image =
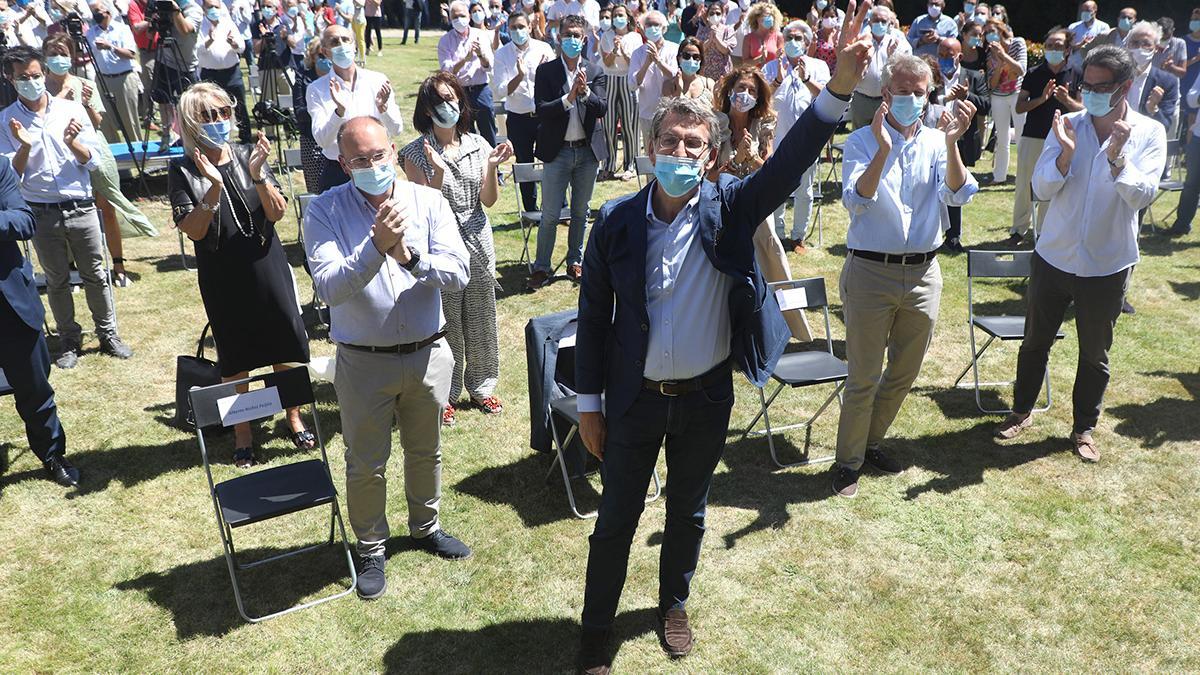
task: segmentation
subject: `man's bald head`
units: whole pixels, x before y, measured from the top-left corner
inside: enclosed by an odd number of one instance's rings
[[[962,51],[962,47],[960,41],[955,38],[944,38],[939,42],[938,56],[948,58],[960,55]]]
[[[323,32],[321,38],[321,46],[327,50],[344,42],[353,42],[353,36],[348,28],[338,25],[329,25]]]
[[[381,151],[389,149],[391,145],[387,130],[379,120],[369,116],[358,116],[347,121],[338,129],[337,140],[340,155],[347,162],[362,156],[371,156]]]

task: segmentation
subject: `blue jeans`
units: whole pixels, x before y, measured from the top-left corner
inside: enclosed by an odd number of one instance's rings
[[[492,146],[496,146],[496,136],[497,130],[493,99],[491,88],[486,84],[472,85],[464,87],[466,97],[471,106],[471,112],[477,133]]]
[[[665,486],[666,516],[660,555],[659,584],[659,612],[684,607],[699,558],[704,531],[707,500],[713,473],[723,452],[734,397],[732,377],[727,375],[716,385],[675,398],[643,390],[624,417],[610,421],[601,471],[604,483],[598,517],[590,542],[582,623],[585,628],[608,628],[613,623],[626,576],[630,549],[659,452],[665,440],[668,480]]]
[[[568,184],[571,189],[571,213],[568,237],[567,265],[582,264],[585,232],[591,198],[599,166],[599,162],[590,147],[571,148],[564,145],[553,161],[545,163],[542,184],[542,219],[537,233],[535,271],[550,272],[559,216],[564,205]]]
[[[1176,220],[1174,224],[1175,229],[1191,232],[1191,224],[1200,201],[1200,136],[1189,134],[1185,152],[1186,172],[1184,187],[1179,200]]]

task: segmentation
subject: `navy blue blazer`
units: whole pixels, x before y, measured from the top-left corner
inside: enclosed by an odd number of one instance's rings
[[[1154,119],[1168,129],[1179,103],[1179,81],[1177,77],[1159,68],[1151,66],[1140,96],[1137,111]],[[1157,113],[1152,115],[1146,111],[1146,103],[1151,91],[1156,86],[1162,87],[1164,94],[1159,105]]]
[[[0,292],[24,323],[38,331],[42,329],[44,310],[33,281],[31,270],[25,261],[19,241],[31,239],[34,232],[34,219],[31,211],[19,191],[19,179],[8,158],[0,156]]]
[[[757,267],[752,239],[756,228],[795,192],[806,169],[817,161],[820,152],[833,133],[837,124],[823,122],[810,106],[783,139],[778,149],[758,171],[741,180],[722,174],[716,183],[705,180],[700,186],[698,234],[709,261],[715,268],[734,279],[728,298],[713,298],[713,302],[729,301],[731,329],[731,355],[734,365],[758,386],[765,385],[791,334]],[[585,251],[580,291],[576,351],[576,383],[578,394],[605,394],[607,420],[618,420],[628,411],[642,387],[649,332],[645,270],[647,243],[646,204],[657,184],[653,181],[636,194],[613,200],[602,206]]]

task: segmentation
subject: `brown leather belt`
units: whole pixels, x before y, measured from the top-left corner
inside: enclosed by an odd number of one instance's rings
[[[730,366],[728,360],[709,371],[698,376],[684,380],[674,381],[656,381],[648,379],[643,379],[643,389],[672,397],[694,392],[719,384],[723,381],[727,381],[730,376]]]
[[[914,265],[923,264],[935,258],[937,253],[936,251],[925,253],[897,254],[890,254],[871,251],[854,250],[850,252],[856,256],[870,260],[887,264]]]
[[[337,343],[342,347],[354,350],[375,353],[400,354],[411,354],[424,348],[442,338],[446,335],[446,331],[441,331],[421,341],[411,343],[386,346],[369,346],[357,345],[346,343]]]

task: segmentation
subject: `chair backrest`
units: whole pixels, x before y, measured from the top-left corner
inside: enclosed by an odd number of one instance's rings
[[[650,176],[654,175],[654,164],[648,156],[639,156],[635,158],[636,171],[638,176]]]
[[[969,278],[988,278],[1027,277],[1030,273],[1033,251],[1016,251],[982,250],[972,249],[968,251],[967,272]]]
[[[515,163],[512,165],[513,173],[513,180],[515,184],[528,183],[541,183],[543,176],[543,165],[539,162],[532,162],[530,163]]]
[[[312,200],[319,196],[315,194],[303,194],[298,196],[299,211],[300,211],[299,215],[302,223],[305,214]]]
[[[284,150],[284,164],[289,169],[298,169],[303,167],[303,161],[302,150],[299,148],[290,148]]]
[[[293,99],[292,95],[279,93],[277,96],[277,103],[279,107],[285,110],[291,110],[293,107]]]
[[[829,352],[833,354],[833,348],[825,281],[822,276],[768,283],[768,291],[774,295],[782,313],[792,311],[800,312],[807,310],[821,308],[825,327],[825,337]]]
[[[263,408],[261,413],[251,417],[247,421],[268,418],[289,408],[314,403],[315,397],[307,367],[297,367],[282,371],[270,373],[202,388],[194,388],[189,393],[198,431],[204,427],[223,423],[222,401],[238,394],[237,388],[242,385],[261,383],[264,389],[273,388],[278,395],[280,406],[278,410],[271,407]]]

